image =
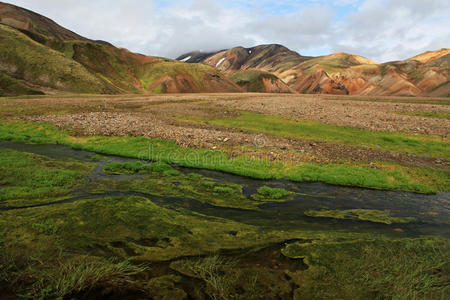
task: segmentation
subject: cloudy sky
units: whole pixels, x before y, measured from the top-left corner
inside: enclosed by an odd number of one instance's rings
[[[27,8],[51,18],[61,25],[91,39],[101,39],[143,54],[174,58],[183,53],[193,50],[211,51],[238,46],[250,47],[260,44],[279,43],[304,55],[318,56],[340,51],[358,54],[382,62],[408,58],[424,51],[450,47],[450,1],[446,0],[290,0],[281,1],[259,0],[1,0],[6,2]]]

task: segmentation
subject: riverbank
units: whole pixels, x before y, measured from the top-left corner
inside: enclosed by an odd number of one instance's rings
[[[6,99],[0,102],[1,121],[0,134],[2,139],[43,143],[59,143],[102,153],[174,163],[185,166],[218,170],[255,178],[285,178],[297,181],[319,181],[332,184],[383,189],[395,189],[427,193],[450,190],[448,151],[449,143],[445,134],[450,124],[448,119],[433,117],[448,113],[448,107],[443,99],[439,102],[423,99],[419,103],[413,98],[386,98],[381,102],[360,101],[356,98],[322,97],[303,95],[263,95],[259,94],[237,95],[194,95],[86,97],[75,96],[60,98],[56,97],[28,99]],[[341,110],[349,115],[350,119],[341,115]],[[369,126],[362,126],[367,118]],[[325,113],[327,104],[331,113]],[[402,115],[398,112],[403,112],[414,115]]]
[[[438,298],[445,294],[449,243],[448,220],[450,212],[448,194],[431,195],[341,187],[314,183],[300,183],[272,180],[256,180],[219,172],[185,168],[87,152],[60,145],[30,144],[0,142],[2,197],[0,203],[0,294],[13,296],[19,293],[26,298],[46,298],[69,297],[77,299],[105,297],[144,299],[150,297],[168,297],[175,299],[211,297],[221,299],[260,299],[318,297],[372,297],[374,293],[385,296],[401,296]]]

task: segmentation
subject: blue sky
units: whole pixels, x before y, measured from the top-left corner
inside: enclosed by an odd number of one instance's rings
[[[89,38],[106,40],[118,46],[149,55],[156,55],[174,58],[186,52],[194,50],[211,51],[238,46],[251,47],[259,44],[280,43],[303,55],[319,56],[342,51],[361,55],[380,62],[403,59],[408,58],[424,51],[450,47],[450,0],[302,0],[298,1],[240,0],[41,0],[6,0],[7,2],[27,8],[49,17],[61,25]]]

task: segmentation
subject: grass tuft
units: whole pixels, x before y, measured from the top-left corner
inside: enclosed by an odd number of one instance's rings
[[[256,200],[260,201],[264,201],[284,200],[288,197],[293,195],[294,193],[282,188],[273,188],[266,186],[264,186],[257,189],[257,193],[251,196]]]
[[[95,287],[117,286],[130,280],[133,276],[146,271],[148,267],[144,265],[133,265],[128,261],[116,262],[112,259],[90,260],[80,259],[67,262],[61,262],[50,269],[35,269],[31,276],[37,279],[36,283],[32,286],[27,296],[34,299],[41,299],[54,298],[61,299],[72,296],[81,292],[87,291]]]

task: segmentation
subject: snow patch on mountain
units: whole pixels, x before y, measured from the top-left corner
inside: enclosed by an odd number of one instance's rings
[[[220,66],[226,58],[221,58],[223,59],[220,59],[216,65],[216,68]]]

